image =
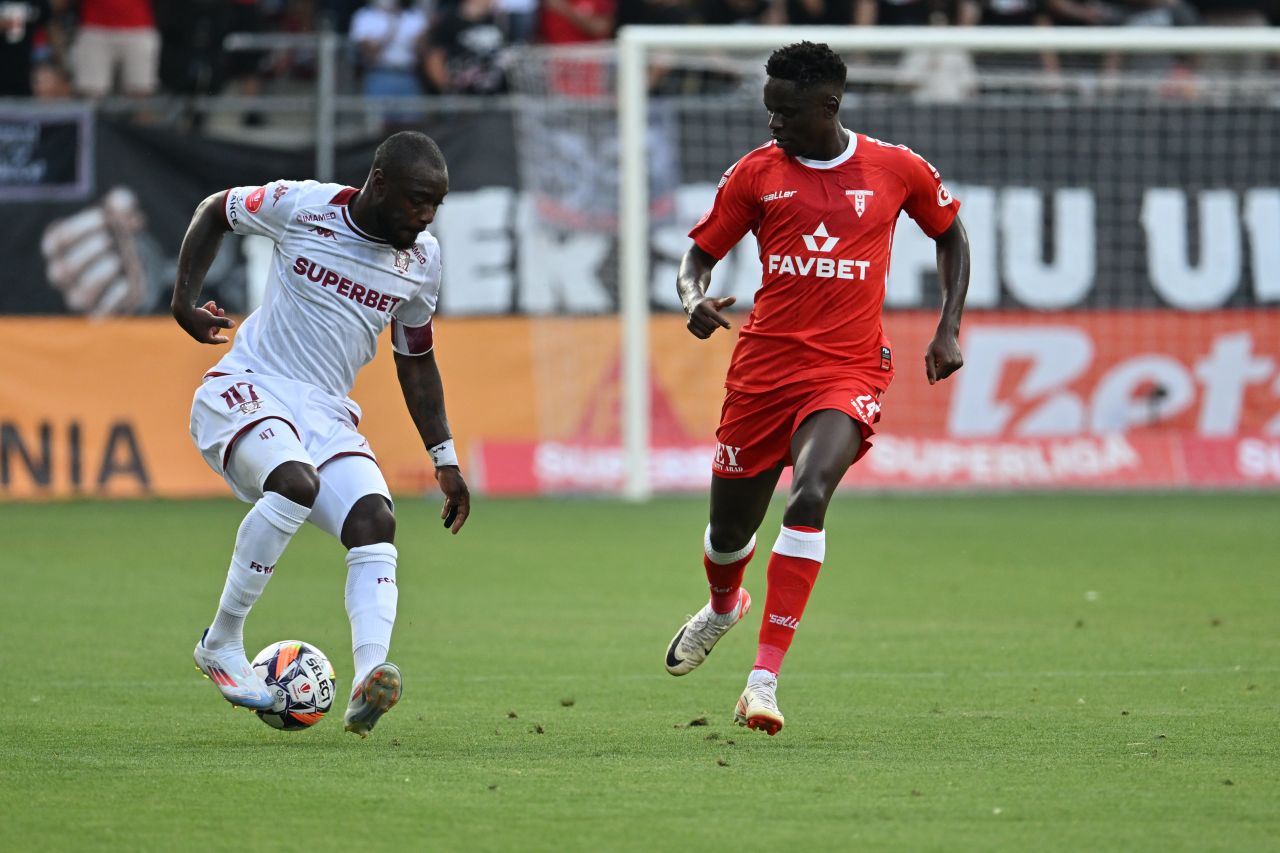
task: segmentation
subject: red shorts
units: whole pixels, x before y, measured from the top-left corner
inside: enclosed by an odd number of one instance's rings
[[[874,425],[880,418],[880,397],[884,390],[884,377],[876,377],[877,382],[857,377],[837,379],[820,384],[798,383],[760,393],[749,393],[727,390],[716,438],[718,443],[713,463],[713,474],[727,478],[748,478],[773,468],[779,464],[792,465],[790,446],[792,436],[806,418],[817,411],[836,410],[844,412],[858,423],[864,439],[858,451],[855,462],[869,450]]]

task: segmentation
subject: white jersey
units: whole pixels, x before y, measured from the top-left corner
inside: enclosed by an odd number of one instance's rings
[[[234,233],[269,237],[276,243],[263,304],[242,323],[228,352],[210,372],[233,373],[252,371],[309,383],[339,398],[347,398],[360,368],[374,358],[380,332],[391,322],[393,349],[404,355],[422,355],[432,348],[431,320],[437,304],[442,275],[439,245],[433,236],[423,231],[412,248],[403,252],[361,230],[353,221],[347,206],[357,190],[338,184],[278,181],[259,186],[229,188],[224,199],[225,218]]]

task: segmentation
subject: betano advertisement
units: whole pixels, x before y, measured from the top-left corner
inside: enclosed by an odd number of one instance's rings
[[[1190,313],[1165,311],[971,312],[961,338],[967,365],[951,379],[931,388],[924,379],[922,354],[936,319],[932,312],[891,312],[886,318],[897,366],[872,451],[849,473],[846,488],[872,490],[958,488],[1280,488],[1280,309]],[[0,317],[0,496],[6,499],[224,495],[227,489],[192,447],[187,428],[191,393],[218,351],[192,343],[169,319],[102,320]],[[491,495],[617,491],[622,481],[618,329],[615,317],[505,318],[440,318],[436,347],[445,382],[450,419],[472,488]],[[652,319],[652,477],[661,490],[702,490],[708,483],[723,376],[734,339],[727,333],[699,342],[687,334],[678,316]],[[432,470],[401,401],[388,345],[361,375],[353,395],[366,412],[362,426],[395,493],[414,494],[433,488]]]

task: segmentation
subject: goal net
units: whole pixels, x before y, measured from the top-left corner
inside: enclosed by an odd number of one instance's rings
[[[939,302],[933,245],[906,216],[896,231],[884,322],[899,365],[872,451],[848,477],[852,488],[1275,486],[1280,480],[1280,92],[1272,82],[1280,60],[1280,35],[1266,29],[759,28],[625,28],[615,48],[528,51],[516,65],[520,171],[533,211],[525,238],[558,246],[557,259],[575,257],[562,246],[592,232],[610,235],[607,251],[579,259],[598,273],[601,287],[577,292],[567,283],[560,304],[530,307],[545,318],[543,407],[547,412],[541,456],[557,473],[539,483],[550,490],[619,492],[639,499],[656,490],[705,489],[732,338],[751,307],[761,270],[750,234],[714,271],[713,294],[736,296],[735,331],[698,342],[685,332],[673,281],[689,229],[710,206],[722,172],[769,137],[760,95],[769,51],[798,40],[824,41],[844,57],[850,73],[840,117],[847,128],[885,142],[907,145],[933,163],[959,201],[972,248],[972,275],[961,342],[967,365],[945,384],[928,387],[920,361],[936,321]]]

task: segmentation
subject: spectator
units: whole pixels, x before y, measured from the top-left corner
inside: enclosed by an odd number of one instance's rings
[[[543,0],[541,12],[541,40],[548,44],[564,44],[586,42],[609,39],[614,35],[616,7],[615,0]]]
[[[538,0],[498,0],[497,7],[501,17],[505,19],[505,28],[508,41],[513,44],[527,44],[533,41],[537,35],[538,13]]]
[[[1047,0],[1047,8],[1054,22],[1060,25],[1107,26],[1120,24],[1123,20],[1123,13],[1116,5],[1098,0]]]
[[[459,4],[441,17],[428,33],[424,62],[427,78],[436,91],[448,94],[495,94],[506,90],[505,64],[508,38],[496,13],[495,0],[462,0]]]
[[[753,24],[768,25],[785,23],[785,6],[782,0],[703,0],[700,6],[699,15],[701,23],[708,25],[748,25]]]
[[[854,0],[785,0],[787,23],[802,26],[845,26],[854,21]]]
[[[50,19],[51,9],[48,0],[29,2],[0,2],[0,97],[30,97],[33,93],[33,77],[35,65],[35,51],[37,31]]]
[[[418,46],[427,28],[427,14],[412,0],[372,0],[356,12],[351,21],[350,38],[356,44],[364,70],[362,92],[369,97],[410,96],[422,95],[423,90],[418,72]]]
[[[128,95],[143,96],[154,94],[157,88],[161,44],[150,0],[81,0],[80,30],[72,47],[71,58],[75,90],[80,94],[92,97],[101,97],[117,91],[116,76],[119,71],[122,90]]]
[[[1199,20],[1195,9],[1183,0],[1126,0],[1123,22],[1125,26],[1154,27],[1189,26],[1197,24]]]
[[[685,0],[616,0],[616,26],[620,28],[627,25],[671,25],[688,23],[691,16]]]
[[[1053,22],[1047,8],[1047,0],[960,0],[958,11],[960,26],[980,25],[987,26],[1051,26]],[[1019,71],[1031,64],[1033,58],[1028,55],[1014,54],[981,54],[974,58],[978,65],[985,70]],[[1040,54],[1039,63],[1046,74],[1045,81],[1047,85],[1056,86],[1061,69],[1057,55],[1049,50]]]
[[[856,0],[852,19],[855,24],[863,26],[925,26],[931,23],[933,4],[928,0]],[[843,24],[851,19],[844,15],[845,3],[831,4],[832,9],[826,9],[820,0],[787,0],[788,18],[790,24],[827,23],[837,23],[836,18],[844,16]]]

